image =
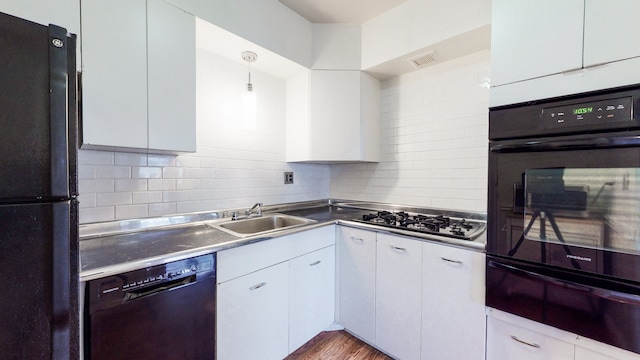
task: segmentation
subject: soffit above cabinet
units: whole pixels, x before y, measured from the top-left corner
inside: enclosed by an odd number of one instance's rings
[[[397,6],[407,0],[325,0],[321,1],[313,0],[278,0],[283,4],[291,9],[312,23],[333,23],[360,24],[377,16]]]
[[[251,51],[259,55],[256,62],[251,63],[251,69],[263,72],[281,79],[290,79],[302,73],[306,68],[284,57],[254,43],[217,26],[205,20],[196,17],[196,48],[202,49],[221,56],[235,62],[246,64],[241,58],[242,51]]]

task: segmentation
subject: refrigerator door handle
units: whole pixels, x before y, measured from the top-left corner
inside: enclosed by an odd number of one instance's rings
[[[69,161],[68,92],[68,66],[67,49],[68,43],[66,30],[60,26],[49,25],[49,83],[50,89],[49,94],[51,167],[51,197],[68,199],[70,195],[69,182]]]

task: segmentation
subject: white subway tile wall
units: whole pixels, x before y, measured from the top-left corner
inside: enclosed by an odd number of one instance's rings
[[[330,169],[328,165],[300,164],[285,163],[285,81],[252,69],[252,82],[258,98],[257,124],[255,128],[247,128],[242,125],[239,111],[241,92],[247,81],[247,66],[199,49],[197,55],[197,153],[178,156],[82,150],[79,154],[80,223],[88,223],[168,215],[188,212],[250,207],[257,202],[273,204],[329,198]],[[284,171],[294,171],[295,184],[284,185]]]
[[[440,208],[475,211],[486,211],[488,136],[488,114],[489,92],[486,86],[489,78],[490,56],[488,50],[434,65],[382,82],[381,137],[381,162],[373,164],[349,164],[331,165],[331,196],[335,198],[384,202]]]
[[[81,150],[79,155],[80,199],[80,223],[87,223],[175,214],[187,212],[249,207],[256,202],[271,204],[329,198],[337,198],[486,212],[488,104],[489,91],[484,86],[489,78],[489,51],[483,51],[387,80],[382,83],[381,136],[381,162],[376,164],[340,164],[336,165],[290,164],[285,163],[285,81],[252,70],[252,82],[258,98],[258,123],[255,129],[242,126],[239,114],[240,93],[247,79],[247,67],[203,50],[197,50],[197,153],[178,156]],[[283,171],[294,171],[296,181],[291,185],[283,185]]]

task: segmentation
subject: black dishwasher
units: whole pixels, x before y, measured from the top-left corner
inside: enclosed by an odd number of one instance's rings
[[[215,359],[215,286],[215,254],[209,254],[90,281],[86,286],[85,331],[85,359],[96,360],[141,359]]]

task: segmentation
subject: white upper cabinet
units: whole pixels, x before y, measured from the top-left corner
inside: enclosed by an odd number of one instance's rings
[[[196,152],[196,120],[195,110],[196,102],[195,66],[196,62],[195,27],[195,18],[191,15],[174,7],[166,2],[158,0],[147,0],[147,30],[148,102],[148,113],[149,149],[170,150],[182,152]]]
[[[584,0],[539,0],[529,1],[493,0],[492,9],[493,14],[492,33],[491,83],[496,86],[566,71],[582,68],[582,48]]]
[[[635,16],[640,10],[640,1],[630,0],[611,1],[605,0],[528,0],[522,1],[494,0],[492,6],[492,32],[491,87],[490,106],[498,106],[633,84],[640,82],[640,42],[630,40],[632,35],[640,32],[640,25]]]
[[[82,77],[83,94],[82,137],[83,145],[108,146],[147,149],[147,92],[146,37],[146,0],[83,0],[81,9],[82,27],[83,72]]]
[[[640,34],[640,22],[637,15],[640,11],[640,2],[636,0],[585,0],[584,50],[584,66],[587,67],[640,56],[640,42],[634,39],[636,34]]]
[[[380,157],[379,134],[380,85],[378,80],[365,72],[348,70],[313,70],[287,81],[287,138],[286,161],[291,162],[317,162],[321,163],[342,162],[378,162]]]
[[[83,97],[82,136],[83,148],[95,148],[174,153],[195,151],[195,21],[194,17],[161,0],[137,0],[133,1],[117,0],[82,0]]]

